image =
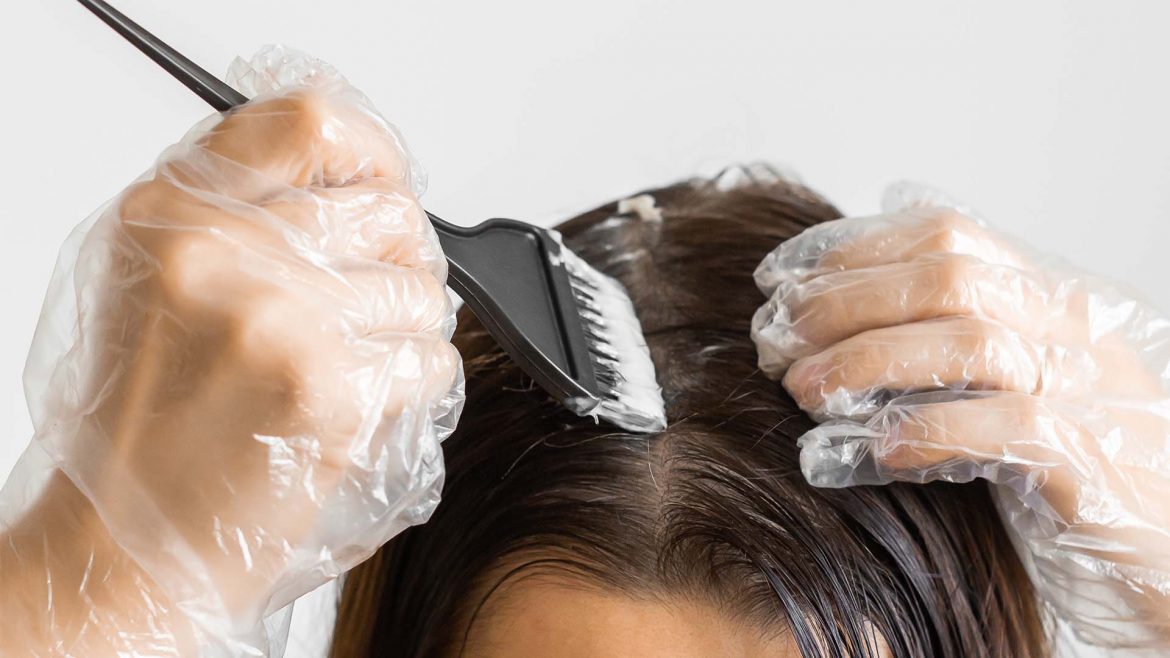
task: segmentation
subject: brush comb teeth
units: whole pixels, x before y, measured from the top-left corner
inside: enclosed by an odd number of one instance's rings
[[[653,432],[665,429],[666,421],[662,391],[656,380],[655,370],[643,332],[629,296],[620,283],[596,270],[574,253],[562,246],[561,257],[568,273],[589,349],[589,353],[599,394],[590,409],[586,400],[568,400],[565,405],[578,414],[600,417],[624,429],[637,432]]]
[[[621,284],[598,271],[562,244],[559,234],[521,222],[497,218],[468,229],[454,226],[430,215],[451,266],[449,283],[514,361],[543,388],[576,414],[603,419],[628,431],[649,432],[665,428],[664,406],[650,355],[631,301]]]

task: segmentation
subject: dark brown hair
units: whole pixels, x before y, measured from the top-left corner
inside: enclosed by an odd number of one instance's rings
[[[713,181],[694,181],[650,191],[662,212],[662,222],[623,215],[612,202],[562,225],[567,244],[590,263],[625,284],[639,313],[667,404],[669,428],[653,435],[628,434],[575,417],[541,392],[505,357],[471,316],[463,313],[455,342],[466,360],[468,399],[459,429],[444,445],[448,476],[439,509],[428,523],[405,532],[346,577],[332,652],[334,658],[459,655],[474,616],[500,582],[531,569],[560,569],[601,587],[636,596],[681,595],[711,602],[760,628],[788,630],[805,656],[875,656],[874,629],[896,657],[1035,657],[1047,655],[1044,625],[1030,584],[1000,523],[986,486],[937,484],[822,490],[807,485],[799,470],[796,438],[813,425],[779,386],[757,372],[749,320],[762,299],[752,282],[752,270],[770,249],[811,225],[840,216],[834,207],[806,188],[759,168],[733,169]]]

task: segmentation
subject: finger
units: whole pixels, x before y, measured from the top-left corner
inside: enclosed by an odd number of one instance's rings
[[[915,208],[867,225],[864,231],[828,248],[818,259],[819,269],[826,272],[866,268],[911,260],[923,255],[953,254],[970,256],[987,263],[1023,268],[1026,262],[1005,239],[977,221],[951,208]]]
[[[276,183],[301,187],[312,185],[335,186],[370,177],[381,177],[409,181],[410,161],[400,141],[386,122],[365,106],[348,87],[309,87],[296,89],[278,97],[246,105],[231,113],[197,142],[197,146],[211,156],[219,158],[256,172]]]
[[[965,317],[918,322],[864,332],[795,362],[783,379],[784,385],[799,405],[814,418],[838,417],[865,418],[879,410],[893,394],[941,389],[958,390],[997,390],[1028,394],[1073,394],[1087,391],[1102,370],[1089,354],[1052,344],[1037,342],[996,322]]]
[[[923,255],[946,254],[968,255],[986,262],[1024,268],[1027,261],[1009,241],[975,220],[951,208],[913,208],[891,214],[872,217],[846,218],[820,224],[783,243],[765,258],[756,272],[757,284],[769,295],[783,284],[794,284],[832,272],[866,268],[911,260]]]
[[[346,451],[326,451],[323,456],[331,469],[343,470],[355,464],[367,468],[384,465],[385,449],[401,450],[431,431],[430,424],[443,418],[460,397],[461,361],[459,354],[447,340],[434,334],[385,332],[349,341],[332,352],[315,354],[299,367],[305,374],[296,408],[307,415],[310,431],[348,443]]]
[[[443,283],[427,270],[406,268],[388,264],[367,262],[347,263],[341,262],[326,268],[318,290],[333,297],[334,307],[339,309],[340,320],[346,324],[354,335],[363,336],[386,332],[432,333],[438,336],[449,336],[454,329],[454,310]]]
[[[1069,300],[1050,295],[1045,283],[1018,269],[985,263],[968,256],[943,255],[924,257],[910,262],[832,273],[800,284],[781,286],[757,313],[752,327],[758,342],[765,344],[761,352],[761,365],[771,373],[782,372],[792,361],[814,353],[831,344],[869,330],[938,318],[964,316],[993,320],[1030,335],[1045,330],[1047,317],[1069,312],[1059,306]]]
[[[895,481],[922,483],[934,481],[965,482],[980,478],[1008,487],[1065,520],[1075,511],[1077,481],[1090,478],[1104,461],[1087,431],[1043,398],[1011,393],[983,393],[960,399],[938,394],[914,395],[894,402],[864,424],[841,420],[822,425],[800,437],[801,465],[807,481],[816,486],[839,487],[863,484],[884,484]]]
[[[412,471],[430,460],[425,454],[434,439],[442,440],[451,430],[462,399],[462,371],[460,355],[449,342],[427,335],[384,334],[370,337],[364,341],[367,349],[378,354],[380,367],[361,371],[372,378],[362,389],[366,397],[360,401],[365,409],[366,428],[351,433],[351,442],[346,452],[347,461],[338,467],[377,472],[382,479],[388,468],[392,472],[405,468]],[[384,485],[396,486],[392,480]]]
[[[323,253],[353,256],[378,260],[406,267],[426,269],[441,280],[445,280],[446,266],[437,235],[412,191],[399,181],[379,177],[336,188],[288,189],[264,204],[268,211],[278,216],[302,234],[292,239]]]
[[[134,185],[123,194],[116,207],[122,230],[144,250],[153,254],[160,267],[169,264],[168,244],[187,242],[202,235],[217,242],[254,250],[282,260],[299,252],[376,259],[410,268],[423,268],[441,281],[446,281],[447,266],[437,235],[413,194],[390,179],[374,178],[341,188],[282,189],[277,196],[257,206],[244,202],[226,203],[202,191],[161,180],[151,180]]]
[[[416,422],[420,412],[430,409],[451,392],[461,371],[461,359],[454,347],[443,338],[427,334],[387,334],[370,335],[364,341],[368,348],[381,352],[383,368],[379,374],[384,378],[386,395],[384,403],[381,407],[384,420],[404,417],[409,409],[417,412],[406,420]]]
[[[405,268],[375,261],[337,258],[312,264],[293,259],[283,262],[271,261],[247,265],[264,269],[246,277],[217,275],[213,267],[201,280],[190,281],[186,287],[200,290],[216,285],[218,291],[200,295],[211,303],[233,300],[240,307],[235,311],[248,335],[257,336],[340,335],[352,340],[379,333],[424,333],[446,338],[453,332],[455,320],[452,303],[444,285],[427,270]],[[242,280],[263,294],[242,295],[230,287],[234,284],[237,288]],[[264,349],[263,338],[258,338],[258,349]]]

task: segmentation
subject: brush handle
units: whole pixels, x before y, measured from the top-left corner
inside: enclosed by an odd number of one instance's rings
[[[484,257],[483,244],[477,245],[478,237],[484,225],[471,228],[462,227],[443,220],[427,210],[427,215],[439,238],[440,243],[449,265],[448,284],[456,293],[462,299],[474,308],[478,314],[485,304],[490,303],[491,296],[482,280],[482,275],[478,276],[480,268],[474,266]]]
[[[84,6],[164,69],[220,112],[225,112],[248,101],[246,97],[175,50],[102,0],[77,0]]]
[[[85,7],[174,77],[202,98],[218,111],[226,112],[246,103],[249,99],[198,65],[102,0],[77,0]],[[449,223],[428,212],[428,216],[440,236],[441,243],[449,256],[466,252],[465,246],[475,241],[476,231],[465,229]],[[452,286],[461,297],[466,298],[482,291],[482,286],[477,285],[474,276],[455,262],[451,270]]]
[[[590,342],[583,325],[574,284],[565,263],[563,247],[548,231],[520,221],[496,218],[468,227],[453,225],[428,212],[449,264],[448,283],[502,347],[540,386],[560,400],[595,398],[598,386],[588,347]]]

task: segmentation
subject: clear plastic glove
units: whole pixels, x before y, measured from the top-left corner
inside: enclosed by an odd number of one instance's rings
[[[780,246],[757,268],[757,282],[770,299],[755,316],[753,330],[762,370],[782,381],[801,407],[823,424],[800,439],[802,471],[812,484],[825,487],[942,480],[963,483],[980,477],[994,483],[1002,515],[1041,594],[1085,641],[1116,647],[1170,647],[1170,322],[1130,294],[1038,254],[935,195],[904,185],[889,190],[882,216],[844,219],[819,225]]]
[[[417,200],[417,171],[399,136],[360,93],[322,63],[281,49],[268,49],[250,65],[236,64],[236,77],[256,100],[224,117],[215,116],[162,155],[157,165],[78,230],[64,247],[25,374],[37,436],[0,501],[3,655],[117,655],[262,655],[276,644],[261,620],[364,558],[406,526],[424,521],[438,501],[444,470],[439,442],[454,428],[463,398],[460,358],[449,342],[455,319],[445,288],[446,265],[436,237]]]

